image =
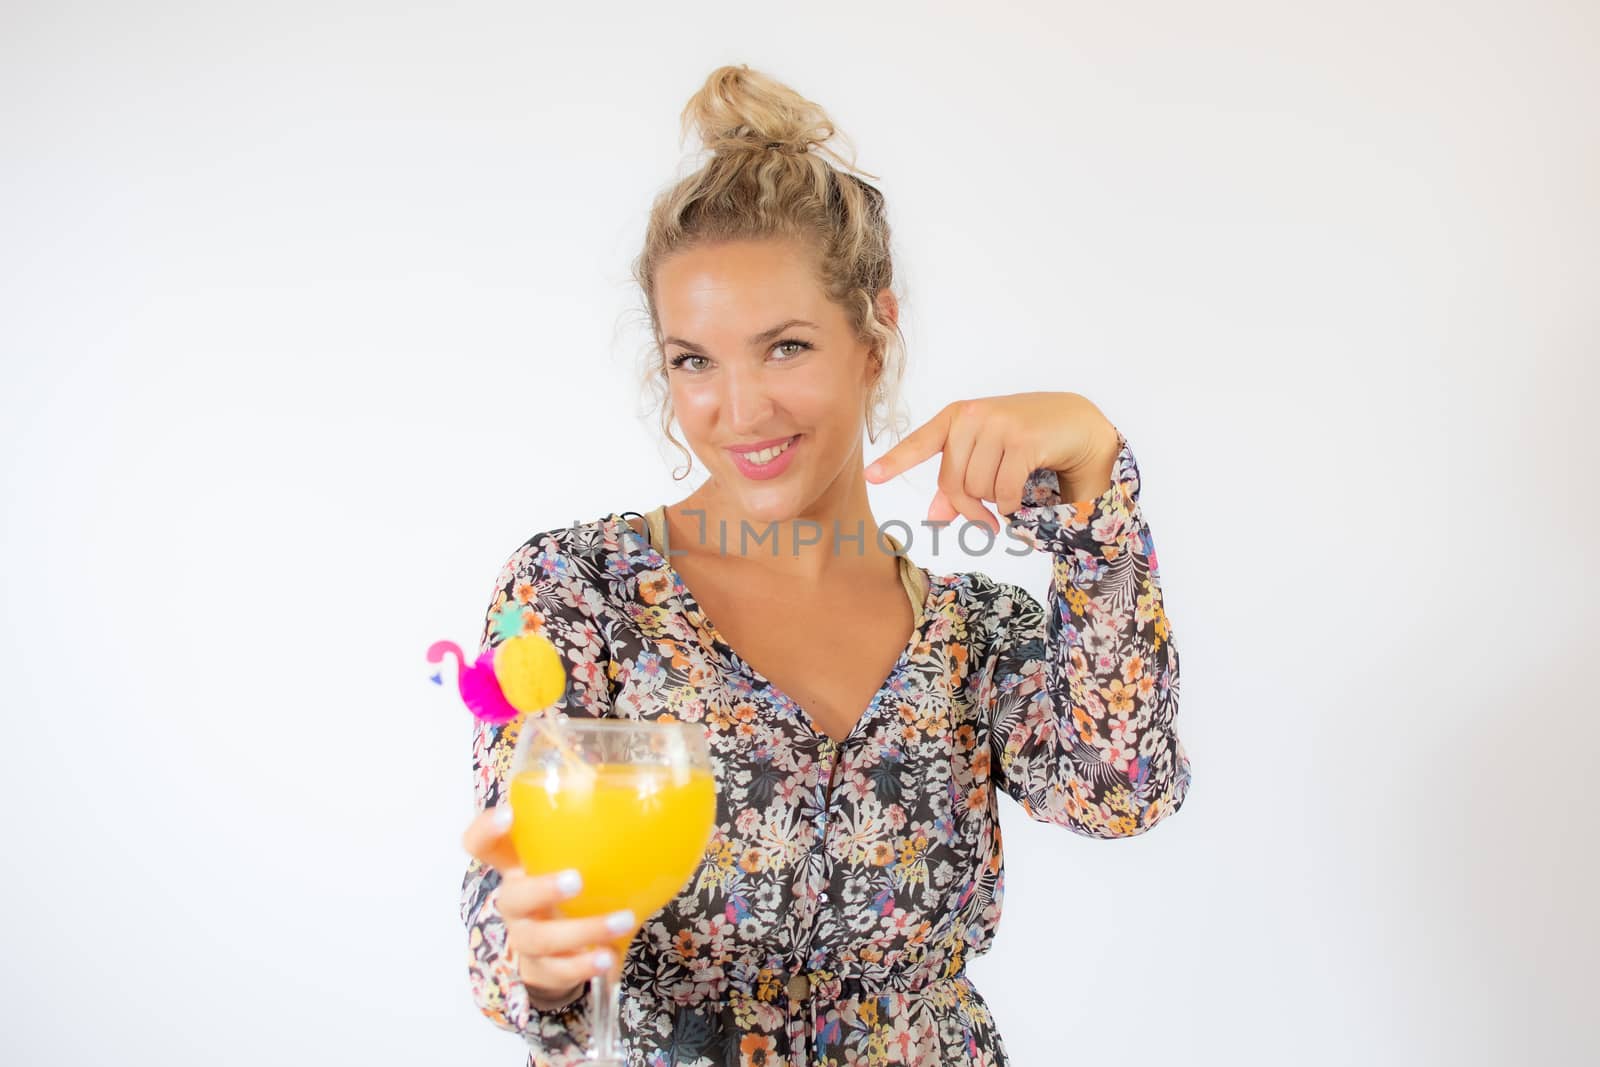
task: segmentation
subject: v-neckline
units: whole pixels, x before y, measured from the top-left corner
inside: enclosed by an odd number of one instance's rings
[[[843,738],[837,738],[823,730],[804,707],[756,668],[725,639],[676,569],[648,537],[648,519],[638,512],[612,513],[610,518],[624,533],[642,539],[648,555],[655,559],[657,568],[664,569],[673,584],[673,595],[678,597],[681,606],[698,614],[704,633],[710,637],[712,644],[741,668],[753,683],[768,690],[775,698],[793,710],[802,726],[819,740],[841,747],[855,738],[874,713],[884,692],[907,666],[917,646],[921,643],[928,616],[928,599],[932,593],[932,582],[922,582],[922,604],[914,606],[913,629],[899,656]],[[637,515],[646,523],[646,533],[641,533],[633,529],[626,516]]]

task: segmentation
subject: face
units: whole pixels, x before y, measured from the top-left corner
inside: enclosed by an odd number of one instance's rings
[[[797,243],[772,240],[727,242],[684,250],[661,264],[656,275],[656,302],[672,405],[688,445],[707,470],[721,504],[755,520],[780,521],[820,511],[830,494],[842,494],[861,480],[863,415],[876,370],[868,343],[857,338],[843,309],[828,299],[814,275],[812,254]],[[893,294],[880,293],[880,316],[893,321]]]

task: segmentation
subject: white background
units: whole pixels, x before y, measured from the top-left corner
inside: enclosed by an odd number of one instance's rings
[[[519,1042],[474,1013],[456,904],[470,800],[467,714],[427,680],[423,651],[437,637],[475,642],[498,567],[533,532],[684,494],[640,407],[638,297],[628,275],[651,196],[679,171],[678,110],[716,64],[747,61],[827,107],[889,197],[909,341],[908,400],[916,422],[958,396],[1069,388],[1096,401],[1133,443],[1182,665],[1182,725],[1196,783],[1181,815],[1133,842],[1097,842],[1031,823],[1007,800],[1008,902],[996,949],[972,965],[1018,1064],[1516,1064],[1580,1059],[1596,952],[1594,433],[1600,268],[1600,17],[1591,3],[1482,2],[909,4],[91,4],[9,2],[0,14],[0,457],[3,461],[1,1011],[7,1064],[520,1064]],[[934,570],[981,569],[1044,593],[1043,559],[936,557],[912,547]],[[933,465],[874,493],[879,518],[922,516]]]

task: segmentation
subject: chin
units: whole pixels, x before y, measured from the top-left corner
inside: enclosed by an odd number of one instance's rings
[[[779,523],[790,520],[802,513],[810,499],[797,487],[757,487],[745,485],[738,495],[740,509],[752,523],[763,522]]]

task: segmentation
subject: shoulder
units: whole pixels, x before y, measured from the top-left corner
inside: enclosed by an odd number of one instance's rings
[[[647,566],[648,543],[624,515],[614,514],[567,526],[541,530],[526,538],[508,554],[501,566],[495,584],[497,597],[517,599],[527,604],[540,597],[557,597],[572,605],[584,604],[593,609],[626,596],[624,587],[637,571]]]
[[[970,634],[979,635],[1003,628],[1020,616],[1030,618],[1042,611],[1038,600],[1021,585],[997,580],[982,571],[964,571],[948,574],[935,574],[928,571],[931,611],[949,616]]]

